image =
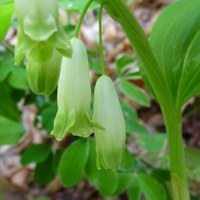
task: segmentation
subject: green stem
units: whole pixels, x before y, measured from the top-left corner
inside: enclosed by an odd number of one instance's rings
[[[91,4],[94,0],[89,0],[83,9],[83,11],[82,11],[77,24],[74,32],[74,37],[78,38],[81,26],[82,23],[85,15],[86,15],[87,11],[89,8]]]
[[[104,3],[104,7],[114,20],[120,24],[124,30],[141,62],[140,69],[143,73],[145,78],[148,82],[154,93],[157,99],[160,104],[166,125],[169,141],[169,151],[171,170],[172,189],[174,198],[174,200],[190,200],[188,186],[186,177],[185,166],[184,152],[182,140],[181,129],[181,124],[182,122],[180,109],[176,109],[175,102],[166,80],[162,72],[158,62],[155,55],[143,30],[140,26],[137,21],[124,3],[120,0],[95,0],[100,3]]]
[[[99,46],[100,54],[101,66],[101,70],[102,74],[106,74],[106,72],[104,62],[104,57],[103,46],[102,31],[102,20],[103,8],[103,4],[101,4],[99,11]]]
[[[184,155],[184,147],[182,139],[182,130],[181,132],[182,123],[181,110],[176,110],[175,106],[169,105],[170,106],[164,109],[163,107],[162,111],[166,126],[168,136],[169,144],[170,165],[171,169],[170,168],[171,174],[171,179],[173,195],[173,199],[176,200],[190,200],[190,199],[187,180],[186,175],[185,156]]]

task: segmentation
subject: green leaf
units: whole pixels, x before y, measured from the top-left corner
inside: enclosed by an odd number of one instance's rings
[[[117,172],[109,170],[102,169],[100,170],[97,169],[96,160],[96,155],[95,144],[94,140],[90,140],[90,151],[88,161],[86,167],[86,174],[87,178],[91,184],[95,186],[103,196],[113,196],[118,187],[118,176]]]
[[[14,67],[13,71],[12,72],[9,76],[8,79],[8,83],[14,88],[24,90],[29,88],[27,77],[27,73],[25,68],[21,67]]]
[[[133,156],[127,148],[125,151],[125,153],[124,158],[121,165],[120,170],[120,171],[124,172],[128,171],[128,172],[132,170],[136,167],[136,162],[134,158],[133,157]]]
[[[159,152],[162,148],[164,144],[167,140],[167,136],[166,134],[156,133],[150,133],[146,132],[148,133],[135,134],[137,135],[137,142],[140,144],[142,148],[149,152]]]
[[[78,0],[60,0],[60,1],[59,5],[64,8],[68,10],[69,11],[77,12],[81,12],[84,7],[88,1],[89,0],[80,0],[82,1]],[[98,4],[94,2],[90,7],[90,9],[94,9],[94,8],[98,7]]]
[[[189,168],[197,168],[195,167],[200,166],[200,150],[196,148],[187,148],[185,149],[186,163]]]
[[[8,75],[12,70],[14,65],[14,60],[13,55],[9,54],[11,53],[4,52],[0,52],[0,81],[4,81]]]
[[[25,131],[24,127],[21,124],[4,117],[0,115],[0,145],[16,144],[20,139]]]
[[[1,25],[0,32],[0,43],[3,40],[7,32],[10,25],[11,20],[14,10],[14,3],[12,2],[6,2],[2,3],[1,1],[0,6],[0,27]]]
[[[145,196],[148,200],[167,200],[167,197],[166,192],[162,184],[159,183],[156,179],[151,176],[145,175],[141,175],[137,177],[141,188]]]
[[[73,143],[66,149],[62,155],[59,166],[58,172],[61,180],[64,186],[70,187],[75,185],[80,181],[84,174],[85,167],[88,157],[89,147],[88,143],[85,139],[81,139]]]
[[[129,186],[128,190],[128,194],[129,200],[140,200],[141,198],[141,191],[140,186],[137,179],[138,178],[132,177],[132,180]]]
[[[48,131],[49,132],[53,129],[53,125],[54,119],[56,115],[57,111],[57,107],[56,104],[51,104],[50,106],[43,109],[41,113],[42,121],[42,127]]]
[[[117,58],[116,65],[116,69],[118,76],[122,75],[125,70],[131,65],[133,64],[134,60],[132,56],[128,55],[125,55],[123,56],[118,59]]]
[[[154,169],[152,172],[152,176],[153,176],[158,180],[162,182],[170,181],[170,171],[165,169],[161,169],[157,168],[159,169]]]
[[[134,109],[134,108],[127,104],[123,102],[121,102],[121,105],[123,112],[125,118],[126,128],[127,133],[133,133],[131,132],[140,133],[146,133],[147,131],[147,129],[143,126],[140,124],[139,119],[137,113]]]
[[[152,31],[150,39],[153,48],[161,67],[162,72],[164,75],[176,103],[179,107],[183,106],[190,98],[199,93],[200,89],[200,85],[199,81],[200,77],[200,58],[199,54],[200,48],[200,34],[199,30],[200,12],[199,13],[200,1],[198,0],[189,1],[187,0],[181,0],[183,1],[178,1],[172,4],[162,12],[155,24]]]
[[[15,121],[18,121],[20,116],[19,113],[17,106],[17,102],[14,101],[13,99],[14,99],[12,95],[12,91],[10,87],[3,82],[0,82],[0,98],[1,102],[0,107],[0,115],[1,115]]]
[[[129,173],[118,173],[118,185],[116,190],[115,191],[113,195],[116,196],[118,196],[125,192],[125,191],[127,188],[131,180],[131,175],[133,174]]]
[[[143,90],[135,85],[125,80],[121,79],[120,82],[120,86],[121,90],[124,94],[138,103],[145,106],[150,106],[150,101],[147,95],[144,91],[145,90]]]
[[[50,154],[51,152],[51,148],[49,144],[33,144],[29,146],[23,153],[21,157],[21,163],[22,165],[26,165],[33,162],[38,163],[40,163],[46,160]]]
[[[54,169],[53,155],[51,152],[50,154],[45,161],[38,163],[37,164],[35,170],[33,179],[35,183],[37,183],[39,185],[45,185],[49,183],[49,182],[53,180],[56,174],[56,171]]]

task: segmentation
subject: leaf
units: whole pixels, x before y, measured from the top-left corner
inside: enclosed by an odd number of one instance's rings
[[[141,123],[140,125],[139,119],[137,113],[134,109],[134,108],[127,104],[123,102],[121,102],[121,105],[123,112],[125,118],[126,128],[127,133],[133,133],[131,132],[140,133],[146,133],[147,131],[147,129],[143,126],[142,125]]]
[[[60,2],[60,6],[68,10],[68,11],[77,12],[81,12],[84,7],[88,1],[89,0],[80,0],[82,1],[78,0],[61,0]],[[98,5],[95,1],[90,7],[90,9],[94,9],[94,8],[98,7]]]
[[[157,133],[151,134],[153,133],[146,133],[136,134],[137,136],[137,141],[141,146],[141,147],[147,151],[152,153],[155,152],[159,152],[162,148],[164,144],[167,140],[167,138],[166,134]]]
[[[118,59],[117,58],[116,65],[116,69],[118,76],[122,75],[125,70],[131,65],[133,64],[134,60],[132,56],[128,55],[125,55],[123,56]]]
[[[33,179],[35,183],[37,183],[39,185],[45,185],[49,183],[49,182],[53,180],[56,174],[56,171],[54,170],[53,155],[51,152],[50,154],[45,161],[38,163],[37,164],[35,170]]]
[[[97,169],[96,160],[96,155],[95,144],[94,140],[90,140],[90,151],[88,161],[86,167],[86,174],[87,178],[91,184],[95,186],[103,196],[113,196],[118,186],[118,176],[116,172],[114,171],[102,169],[100,170]]]
[[[117,188],[114,193],[113,195],[116,196],[118,196],[125,192],[125,191],[127,188],[129,184],[131,179],[131,175],[133,174],[130,173],[118,173],[118,184]]]
[[[7,32],[10,25],[10,23],[14,10],[14,3],[12,2],[3,2],[5,3],[0,3],[0,27],[1,25],[0,32],[0,43],[3,40]]]
[[[1,115],[14,121],[18,121],[20,116],[19,114],[20,114],[17,107],[17,102],[15,102],[11,92],[13,92],[10,87],[3,82],[0,82],[0,102],[1,100],[0,109],[0,115]]]
[[[125,153],[124,158],[122,162],[121,166],[119,170],[123,172],[128,172],[133,170],[136,166],[136,162],[134,158],[133,157],[133,156],[127,148],[125,151]]]
[[[0,115],[0,145],[16,144],[20,139],[25,131],[24,127],[21,124],[4,117]]]
[[[13,71],[12,72],[9,76],[8,79],[8,83],[14,88],[24,90],[29,88],[27,77],[27,73],[25,69],[26,68],[20,67],[14,67]]]
[[[187,163],[188,168],[197,168],[195,167],[200,166],[200,150],[196,148],[186,148],[185,151],[186,161],[186,165]]]
[[[49,133],[53,128],[54,119],[55,117],[57,112],[57,108],[56,104],[51,104],[50,106],[43,109],[41,113],[42,121],[42,127],[48,131]]]
[[[152,172],[152,176],[153,176],[158,180],[162,182],[170,181],[170,171],[165,169],[161,169],[157,168],[159,169],[154,169]]]
[[[0,52],[0,81],[4,81],[8,75],[12,70],[14,65],[14,62],[13,55],[9,54],[11,53],[3,52],[4,53]]]
[[[167,196],[164,188],[162,184],[159,183],[156,179],[151,176],[145,175],[141,175],[136,179],[138,179],[140,186],[145,196],[148,200],[167,200]]]
[[[50,154],[51,152],[51,148],[49,144],[33,144],[29,146],[23,153],[21,157],[21,163],[22,165],[26,165],[32,163],[32,162],[39,163],[40,163],[46,160]]]
[[[200,58],[199,54],[200,48],[200,31],[199,27],[200,15],[199,9],[200,5],[200,0],[187,1],[189,0],[181,0],[183,1],[178,1],[172,4],[162,12],[155,24],[152,31],[150,39],[153,49],[158,60],[160,64],[162,72],[163,73],[168,84],[175,101],[178,107],[182,106],[192,97],[197,94],[200,90],[200,85],[199,81],[200,77]]]
[[[142,89],[131,83],[125,80],[121,79],[120,82],[120,87],[122,92],[127,96],[138,103],[145,106],[150,106],[150,101],[146,94]]]
[[[141,196],[141,191],[140,186],[137,179],[134,177],[132,177],[132,180],[129,186],[128,191],[128,196],[129,200],[140,200]]]
[[[66,149],[62,155],[60,162],[58,171],[61,181],[62,182],[64,186],[70,187],[75,185],[80,181],[83,176],[85,168],[86,163],[88,158],[89,147],[88,142],[84,139],[80,139],[72,144]]]

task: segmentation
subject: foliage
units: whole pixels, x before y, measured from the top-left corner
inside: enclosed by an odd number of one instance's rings
[[[180,135],[181,113],[181,108],[188,100],[199,92],[200,88],[198,83],[199,79],[199,19],[200,15],[198,11],[200,2],[196,0],[190,1],[184,0],[174,3],[161,13],[152,31],[149,43],[135,20],[120,0],[108,0],[105,4],[105,8],[114,19],[121,24],[139,57],[140,69],[132,70],[136,60],[129,55],[123,55],[115,61],[116,76],[113,82],[105,75],[98,79],[96,86],[92,85],[92,90],[89,85],[88,68],[94,73],[101,73],[100,65],[96,61],[100,53],[94,49],[88,49],[86,54],[86,47],[76,38],[71,39],[72,49],[64,35],[72,37],[76,26],[69,21],[67,26],[62,29],[60,25],[56,24],[55,38],[48,37],[44,46],[40,37],[45,37],[44,33],[39,32],[40,24],[38,18],[33,24],[29,24],[24,29],[19,23],[27,18],[22,14],[18,24],[19,42],[24,36],[23,45],[18,42],[16,62],[26,58],[17,67],[14,63],[14,49],[3,40],[10,26],[15,4],[11,1],[0,1],[0,8],[6,11],[0,13],[0,24],[4,24],[0,30],[0,39],[4,48],[0,53],[0,138],[0,145],[13,145],[19,142],[26,130],[21,119],[22,113],[17,104],[22,100],[27,104],[31,103],[37,106],[39,110],[36,117],[36,122],[41,124],[41,128],[54,135],[59,140],[70,136],[65,134],[70,130],[73,135],[86,137],[90,135],[93,127],[95,132],[91,137],[82,139],[74,137],[70,143],[61,149],[52,145],[53,138],[48,134],[48,143],[32,144],[21,154],[21,165],[35,164],[33,179],[34,183],[43,186],[47,185],[58,175],[64,187],[74,187],[81,181],[85,179],[98,190],[103,197],[117,196],[126,193],[130,200],[140,200],[143,196],[148,200],[164,200],[171,199],[171,190],[169,182],[183,188],[177,191],[182,191],[182,196],[187,196],[185,192],[185,166],[173,167],[173,162],[178,165],[185,160],[182,148],[181,138],[174,138],[174,132]],[[142,106],[150,107],[150,97],[144,88],[134,83],[142,77],[149,89],[160,104],[167,127],[169,142],[174,141],[175,147],[170,147],[170,159],[163,148],[167,142],[167,135],[163,133],[152,133],[142,125],[135,109],[131,105],[132,101]],[[190,148],[185,150],[186,156],[187,172],[191,180],[200,181],[199,150]],[[60,0],[59,5],[69,14],[82,12],[87,1]],[[132,152],[124,145],[124,130],[123,117],[121,117],[121,107],[125,118],[127,140],[130,141],[134,138],[138,148],[138,152]],[[65,66],[61,66],[61,73],[69,75],[68,79],[64,76],[60,78],[58,89],[58,113],[57,110],[55,89],[60,71],[61,54],[67,56]],[[57,67],[54,73],[48,73],[50,55],[56,56],[52,60]],[[94,92],[94,117],[90,116],[91,91]],[[90,5],[90,9],[98,9],[100,0]],[[175,174],[171,180],[168,167],[169,159],[172,166],[171,172]],[[78,87],[80,96],[74,95],[70,96]],[[42,97],[38,94],[53,94],[49,97]],[[55,18],[54,12],[51,8],[48,12]],[[97,166],[112,169],[97,169]],[[79,56],[77,50],[84,50]],[[52,32],[47,25],[47,33]],[[44,88],[39,83],[47,83]],[[37,199],[49,199],[44,196]],[[115,9],[117,5],[121,5],[118,10]],[[111,133],[108,139],[107,130]],[[128,23],[125,19],[129,19],[132,23]],[[36,71],[44,67],[44,71]],[[49,84],[49,80],[53,81],[53,85]],[[28,30],[29,39],[25,34]],[[58,75],[52,79],[52,74]],[[72,77],[76,73],[76,80]],[[29,86],[36,93],[32,93]],[[76,122],[77,118],[83,122]],[[63,96],[66,100],[63,105]],[[84,130],[89,127],[88,133]],[[19,7],[16,12],[21,12]],[[68,69],[68,64],[73,67]],[[60,130],[60,135],[57,135],[58,130]],[[48,24],[48,18],[44,23]],[[175,154],[181,154],[180,158]],[[85,64],[86,69],[81,65]],[[38,78],[34,78],[33,73]],[[117,93],[114,88],[118,88]],[[109,116],[106,121],[105,116]],[[102,146],[107,147],[102,150]],[[57,121],[53,121],[55,117]],[[85,127],[81,127],[84,123]]]

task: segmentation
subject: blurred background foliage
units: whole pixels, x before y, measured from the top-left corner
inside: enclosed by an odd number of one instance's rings
[[[96,162],[95,142],[92,135],[89,139],[79,139],[68,134],[64,140],[60,142],[55,141],[49,134],[53,126],[53,121],[57,110],[56,101],[56,91],[50,97],[36,96],[30,91],[27,80],[25,61],[18,66],[14,66],[14,47],[16,43],[16,31],[17,23],[14,12],[13,2],[9,0],[0,0],[0,7],[0,126],[0,173],[3,199],[8,200],[14,191],[15,198],[44,200],[51,199],[108,199],[122,199],[139,200],[143,199],[152,200],[164,200],[171,199],[169,183],[170,179],[168,167],[167,146],[167,138],[159,108],[145,87],[137,67],[138,63],[127,39],[118,25],[116,24],[104,13],[103,26],[103,32],[105,52],[105,63],[108,74],[112,77],[118,92],[126,121],[127,131],[127,145],[122,167],[117,171],[97,170]],[[187,146],[186,155],[191,192],[194,199],[200,199],[200,156],[198,138],[195,133],[199,130],[198,116],[199,106],[199,96],[190,102],[185,109],[185,122],[183,128],[184,136]],[[100,71],[97,18],[98,14],[98,3],[93,3],[82,27],[80,36],[87,45],[91,72],[91,80],[93,88]],[[148,35],[151,27],[158,13],[168,4],[173,1],[161,1],[157,0],[147,1],[126,0],[127,5],[133,10],[136,16]],[[69,38],[72,36],[78,17],[87,0],[59,0],[60,17],[66,33]],[[192,120],[191,115],[196,116]]]

